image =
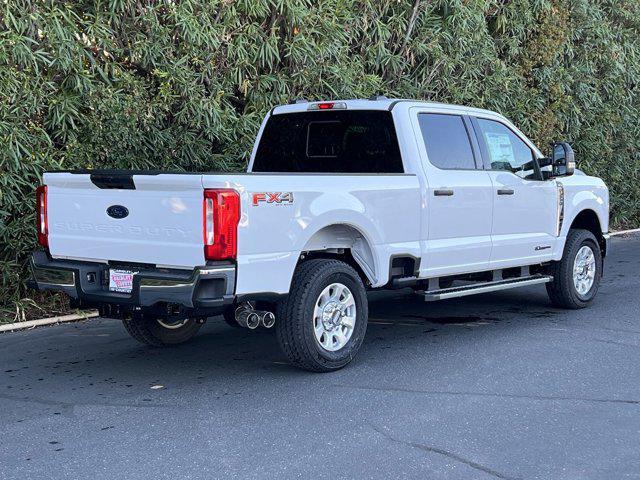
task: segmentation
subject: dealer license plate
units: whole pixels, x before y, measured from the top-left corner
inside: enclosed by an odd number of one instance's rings
[[[109,269],[109,290],[114,292],[127,293],[131,293],[133,285],[133,278],[136,272],[127,270],[113,269]]]

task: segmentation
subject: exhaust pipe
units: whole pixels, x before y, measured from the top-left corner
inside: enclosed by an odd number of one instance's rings
[[[261,324],[261,319],[260,315],[253,310],[241,307],[236,310],[235,318],[239,325],[245,328],[253,330],[257,328]]]
[[[272,328],[275,323],[275,315],[269,311],[255,310],[252,304],[247,303],[239,306],[235,312],[235,319],[240,326],[253,330],[261,325],[265,328]]]
[[[263,311],[262,314],[261,319],[261,323],[263,327],[268,329],[273,327],[275,324],[275,316],[272,312],[268,311]]]

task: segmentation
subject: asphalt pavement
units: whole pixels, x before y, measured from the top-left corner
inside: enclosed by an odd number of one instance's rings
[[[310,374],[290,367],[279,351],[273,333],[237,330],[211,319],[192,343],[159,351],[142,346],[129,337],[118,320],[101,319],[0,335],[0,479],[230,479],[234,478],[385,479],[640,479],[640,237],[615,238],[598,297],[590,308],[578,311],[555,310],[549,303],[543,285],[427,304],[408,291],[371,293],[371,317],[366,339],[357,359],[345,369],[331,374]]]

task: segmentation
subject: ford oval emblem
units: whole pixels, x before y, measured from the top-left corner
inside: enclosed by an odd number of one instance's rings
[[[129,211],[125,206],[119,205],[113,205],[109,207],[108,207],[106,211],[109,216],[116,219],[121,219],[126,217],[129,215]]]

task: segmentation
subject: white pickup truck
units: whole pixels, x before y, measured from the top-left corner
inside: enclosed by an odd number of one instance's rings
[[[66,292],[77,308],[98,308],[103,316],[123,319],[127,330],[136,340],[159,347],[192,339],[206,318],[221,314],[229,324],[250,328],[274,326],[281,349],[293,364],[311,371],[331,371],[345,366],[361,347],[367,326],[367,289],[412,287],[428,301],[544,283],[553,304],[567,308],[585,308],[596,295],[609,242],[608,189],[602,180],[575,171],[573,152],[567,143],[555,143],[548,158],[505,117],[490,111],[460,106],[376,97],[368,100],[317,102],[298,101],[271,109],[262,123],[246,173],[174,173],[139,171],[82,171],[48,172],[37,192],[39,250],[31,257],[35,287]]]

